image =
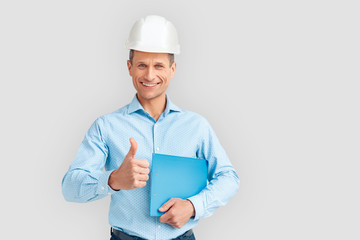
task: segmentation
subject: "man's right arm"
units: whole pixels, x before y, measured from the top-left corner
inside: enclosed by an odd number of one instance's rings
[[[108,180],[112,171],[103,171],[108,154],[108,150],[104,140],[104,138],[101,127],[102,119],[98,118],[92,125],[86,134],[81,144],[76,156],[69,169],[62,180],[62,190],[64,198],[68,201],[75,202],[87,202],[102,198],[106,196],[110,193],[115,192],[108,185]]]
[[[87,202],[96,200],[104,197],[119,190],[127,190],[144,187],[149,177],[149,162],[143,159],[136,159],[135,156],[137,149],[137,144],[134,139],[130,139],[130,149],[119,168],[115,170],[107,171],[103,171],[109,151],[105,141],[102,124],[102,119],[98,118],[89,129],[79,149],[76,157],[62,181],[62,189],[64,197],[67,201],[76,202]]]

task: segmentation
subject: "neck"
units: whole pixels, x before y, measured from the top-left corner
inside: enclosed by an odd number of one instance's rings
[[[137,98],[144,109],[145,111],[149,113],[151,117],[152,117],[157,121],[160,116],[164,111],[166,107],[166,95],[164,94],[155,98],[151,99],[145,99],[141,97],[141,96],[137,94]]]

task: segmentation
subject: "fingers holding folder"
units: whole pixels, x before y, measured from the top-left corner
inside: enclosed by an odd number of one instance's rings
[[[185,200],[178,198],[171,198],[171,199],[162,205],[159,210],[161,212],[166,212],[159,218],[160,222],[166,223],[176,228],[180,228],[187,223],[192,216],[195,216],[195,210],[193,205],[190,200]]]

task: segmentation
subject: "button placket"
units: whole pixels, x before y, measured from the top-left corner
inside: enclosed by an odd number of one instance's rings
[[[157,139],[157,135],[158,123],[155,123],[153,127],[153,132],[154,138],[153,142],[154,140],[153,145],[155,154],[156,153],[158,153],[160,149],[158,145],[158,141],[155,139]]]

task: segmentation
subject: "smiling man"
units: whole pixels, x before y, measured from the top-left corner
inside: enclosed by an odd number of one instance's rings
[[[224,150],[209,123],[201,116],[195,113],[181,109],[172,103],[166,93],[170,81],[175,74],[176,66],[174,55],[180,52],[176,30],[172,23],[161,17],[152,15],[138,20],[133,27],[126,45],[130,52],[127,64],[130,75],[137,93],[131,103],[112,113],[99,117],[92,125],[86,134],[75,159],[63,179],[62,183],[65,200],[76,202],[89,202],[111,195],[111,201],[109,213],[109,222],[111,226],[111,240],[146,239],[175,239],[180,240],[195,239],[192,229],[196,226],[200,218],[208,217],[220,206],[225,205],[237,191],[239,186],[239,179]],[[204,159],[208,160],[208,185],[198,194],[187,199],[172,198],[158,210],[164,213],[161,217],[150,217],[150,193],[149,174],[151,170],[152,153],[158,153]]]
[[[166,96],[165,92],[169,84],[170,79],[173,78],[176,68],[176,64],[173,60],[173,55],[169,55],[168,53],[157,53],[136,51],[131,49],[129,59],[127,63],[129,71],[129,73],[133,80],[133,84],[137,92],[137,98],[146,111],[157,120],[160,115],[164,110],[166,105]]]

